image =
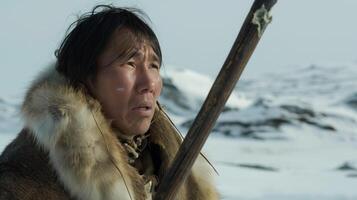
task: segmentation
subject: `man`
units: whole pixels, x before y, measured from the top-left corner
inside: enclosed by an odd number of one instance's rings
[[[140,10],[117,8],[110,6],[97,6],[89,13],[84,15],[77,21],[56,52],[57,60],[55,66],[51,66],[34,81],[27,92],[21,111],[25,124],[24,128],[15,140],[5,149],[0,158],[0,199],[47,199],[124,200],[138,200],[151,199],[163,175],[167,170],[179,147],[181,139],[175,128],[157,101],[162,88],[160,69],[162,58],[160,47],[155,34],[139,15]],[[194,166],[190,175],[178,192],[178,199],[186,200],[199,199],[205,200],[218,199],[217,193],[210,179],[212,168],[201,155]]]

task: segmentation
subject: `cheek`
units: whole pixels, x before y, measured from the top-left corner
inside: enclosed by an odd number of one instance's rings
[[[105,78],[109,88],[110,88],[110,91],[109,92],[114,94],[117,95],[118,93],[122,95],[129,92],[131,90],[133,79],[132,81],[133,78],[130,73],[129,73],[123,69],[119,68],[115,68],[112,70],[108,70],[107,76]]]
[[[118,86],[115,90],[120,93],[125,92],[125,88],[120,86]]]
[[[155,81],[156,81],[155,85],[156,85],[155,91],[156,90],[155,96],[157,97],[160,96],[163,85],[162,79],[161,76],[158,76]]]
[[[113,92],[119,97],[117,98],[122,98],[124,99],[129,98],[130,95],[133,89],[134,84],[132,83],[133,81],[127,79],[122,77],[120,77],[113,83],[112,92]]]
[[[130,82],[128,82],[127,77],[120,76],[120,74],[114,71],[110,73],[101,74],[97,80],[96,95],[101,104],[106,115],[111,118],[116,118],[122,116],[128,103],[128,99],[130,95]]]

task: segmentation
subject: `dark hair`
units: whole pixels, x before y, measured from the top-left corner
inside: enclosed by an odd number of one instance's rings
[[[100,54],[102,53],[110,39],[114,31],[121,28],[127,28],[137,37],[149,41],[154,51],[158,57],[161,65],[162,61],[162,56],[160,46],[157,37],[153,31],[145,21],[144,18],[149,18],[141,10],[132,8],[120,8],[109,5],[99,5],[94,7],[92,11],[82,15],[79,19],[72,23],[68,29],[68,31],[73,27],[74,27],[62,42],[58,50],[56,50],[55,55],[57,58],[56,70],[65,76],[75,88],[84,84],[88,78],[93,78],[97,71],[97,61]]]

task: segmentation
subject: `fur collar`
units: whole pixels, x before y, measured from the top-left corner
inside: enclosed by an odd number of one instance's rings
[[[145,192],[143,179],[138,173],[127,161],[127,155],[123,147],[118,141],[109,123],[102,114],[99,102],[89,96],[83,91],[74,89],[65,78],[56,71],[53,66],[41,74],[33,83],[26,94],[21,113],[25,122],[25,126],[31,130],[39,146],[43,147],[49,154],[49,160],[67,191],[75,198],[90,200],[118,200],[136,200],[151,199]],[[161,174],[165,172],[178,149],[181,142],[181,138],[170,120],[158,104],[153,121],[149,131],[151,136],[150,140],[161,147],[162,165],[160,170]],[[194,176],[206,185],[206,189],[210,188],[213,197],[215,192],[207,178],[209,165],[200,157],[194,166],[191,178]],[[178,199],[190,199],[182,197],[190,193],[182,188]]]

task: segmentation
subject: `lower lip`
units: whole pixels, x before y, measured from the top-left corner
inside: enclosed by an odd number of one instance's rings
[[[141,116],[147,117],[145,116],[151,116],[152,113],[152,109],[150,107],[149,109],[143,108],[134,108],[133,111],[137,114]]]

